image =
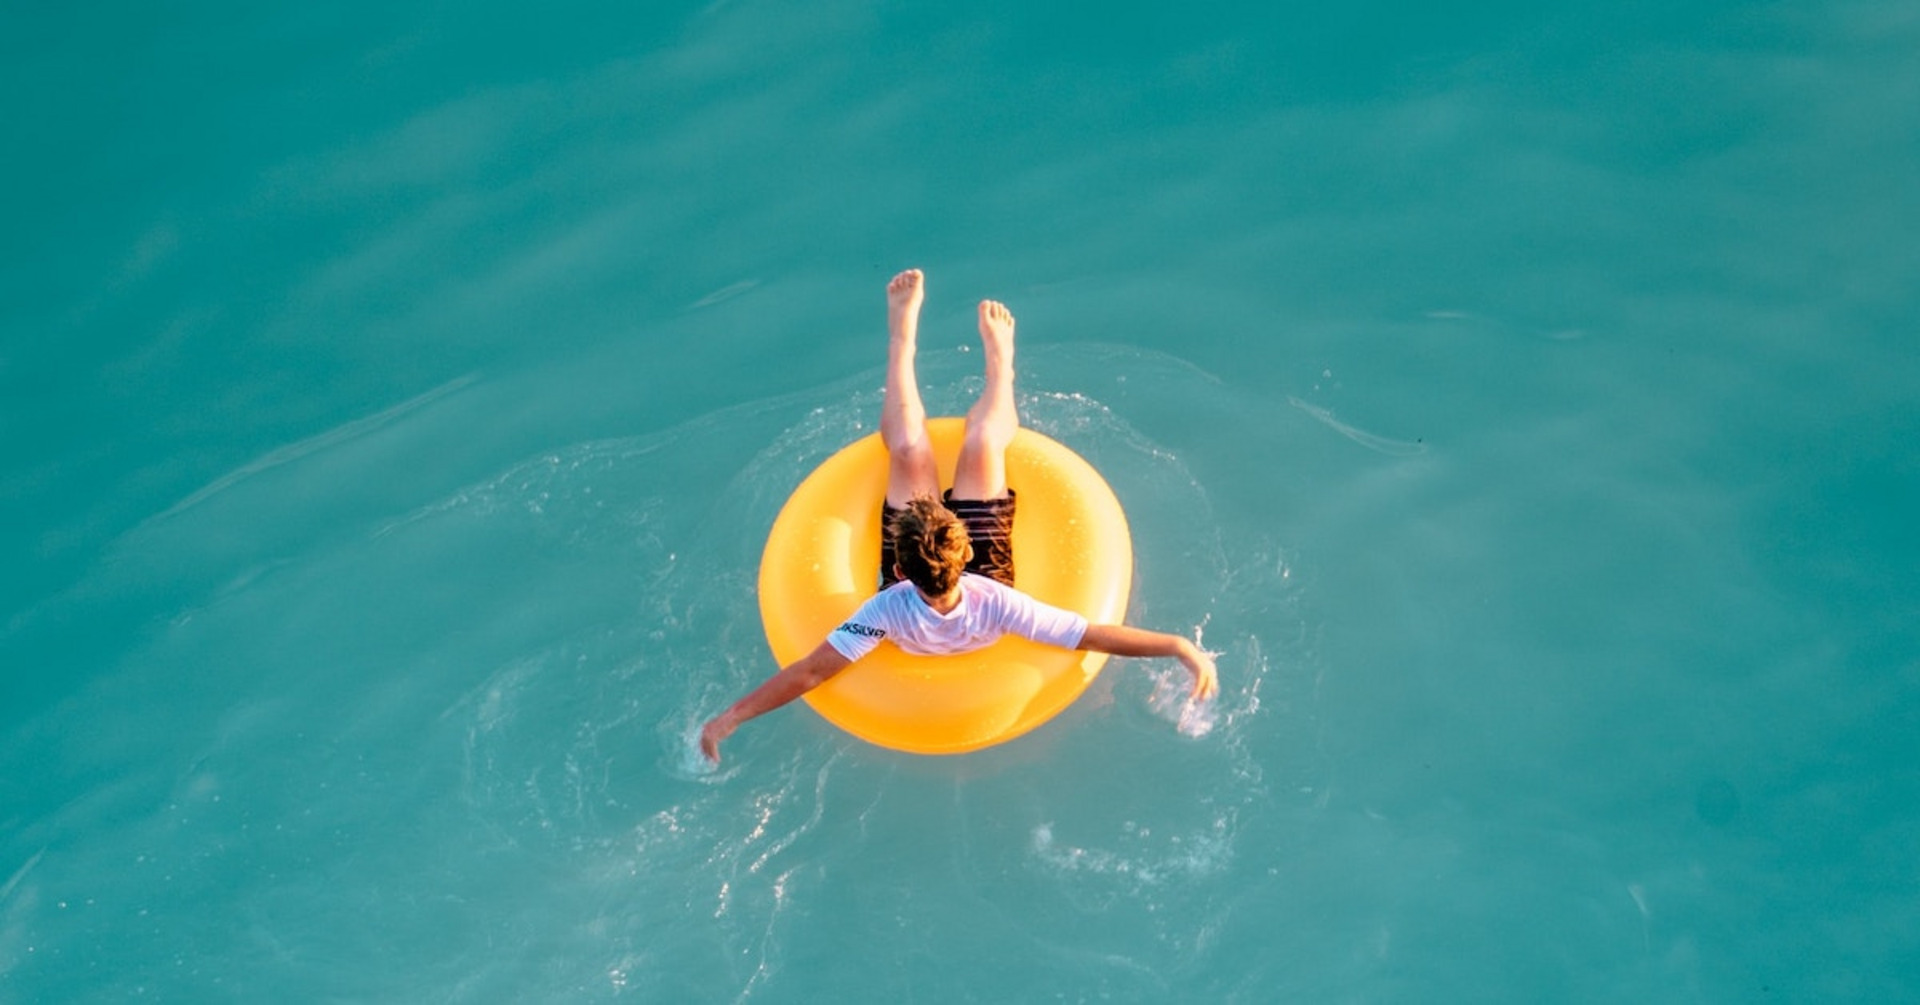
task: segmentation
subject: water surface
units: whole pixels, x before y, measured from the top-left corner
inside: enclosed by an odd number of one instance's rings
[[[1920,996],[1912,848],[1920,841],[1917,433],[1920,21],[1909,3],[1742,4],[1093,10],[741,2],[627,7],[21,10],[0,45],[12,155],[0,163],[10,240],[0,254],[0,614],[0,997],[10,1000],[741,1001],[1905,1000]],[[930,273],[922,372],[935,408],[958,412],[978,388],[971,304],[994,296],[1020,316],[1023,419],[1093,459],[1129,509],[1138,557],[1134,620],[1199,636],[1221,655],[1223,697],[1197,713],[1178,700],[1176,667],[1118,661],[1056,722],[1016,742],[963,758],[914,758],[863,745],[795,707],[744,728],[712,771],[690,749],[698,723],[771,671],[752,590],[771,514],[812,464],[876,423],[886,276],[913,264]]]

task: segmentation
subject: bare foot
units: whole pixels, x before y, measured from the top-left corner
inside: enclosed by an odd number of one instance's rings
[[[924,275],[920,269],[908,269],[899,273],[891,279],[887,287],[889,330],[892,339],[910,343],[916,338],[918,317],[924,296]]]
[[[979,328],[989,370],[1011,367],[1014,349],[1015,319],[1006,306],[998,301],[984,300],[979,303]]]

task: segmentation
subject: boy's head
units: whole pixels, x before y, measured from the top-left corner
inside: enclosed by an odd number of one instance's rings
[[[896,514],[889,530],[901,576],[929,596],[941,598],[953,590],[973,553],[966,525],[932,496],[918,496]]]

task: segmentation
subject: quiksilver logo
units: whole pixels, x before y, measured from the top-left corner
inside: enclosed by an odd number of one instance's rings
[[[876,638],[884,638],[886,634],[884,630],[852,622],[847,622],[838,627],[838,631],[860,636]]]

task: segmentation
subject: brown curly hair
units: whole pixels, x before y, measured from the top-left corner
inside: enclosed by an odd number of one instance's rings
[[[896,559],[905,578],[929,596],[944,596],[953,590],[973,553],[967,526],[935,498],[924,495],[916,497],[896,513],[889,529]]]

